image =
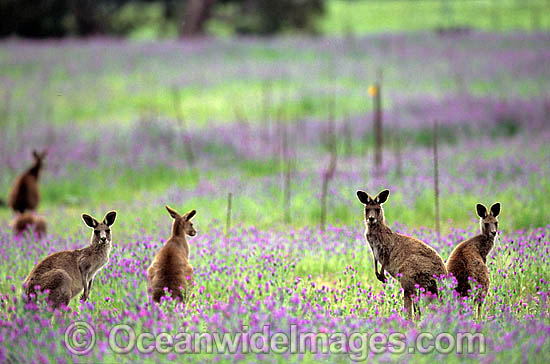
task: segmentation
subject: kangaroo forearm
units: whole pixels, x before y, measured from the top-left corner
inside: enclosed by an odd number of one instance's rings
[[[86,297],[87,297],[88,293],[89,283],[88,279],[88,275],[87,271],[84,266],[80,265],[79,268],[81,275],[83,291],[83,296]]]
[[[87,276],[83,275],[82,280],[82,284],[84,288],[84,296],[88,296],[88,291],[89,287],[88,285]]]
[[[381,263],[381,269],[379,273],[377,271],[376,274],[376,278],[383,283],[387,282],[386,281],[385,272],[385,264],[383,263]]]
[[[379,274],[382,279],[381,279],[384,283],[386,279],[385,274],[385,268],[386,268],[384,264],[381,264],[381,268]]]
[[[93,283],[95,279],[95,277],[94,277],[90,279],[88,286],[88,294],[90,293],[93,285]]]

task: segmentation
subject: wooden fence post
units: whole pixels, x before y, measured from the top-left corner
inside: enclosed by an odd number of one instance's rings
[[[381,174],[381,168],[383,160],[382,152],[383,148],[383,126],[382,103],[382,71],[380,68],[377,72],[377,80],[372,91],[373,95],[374,119],[375,148],[375,165],[377,174]]]
[[[438,246],[441,242],[440,221],[439,198],[439,182],[438,159],[438,121],[434,119],[433,132],[433,152],[434,174],[434,196],[435,224],[438,241]]]

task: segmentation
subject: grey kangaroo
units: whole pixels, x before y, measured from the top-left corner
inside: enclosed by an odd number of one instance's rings
[[[54,253],[41,260],[32,270],[24,282],[24,290],[28,297],[37,293],[38,285],[40,290],[49,290],[48,301],[53,308],[58,308],[62,305],[68,306],[70,300],[83,291],[80,299],[85,302],[88,298],[96,275],[102,267],[108,263],[112,246],[111,227],[114,223],[116,218],[116,211],[110,211],[105,216],[102,222],[87,214],[83,214],[82,218],[87,226],[93,229],[91,244],[87,247],[79,249]]]

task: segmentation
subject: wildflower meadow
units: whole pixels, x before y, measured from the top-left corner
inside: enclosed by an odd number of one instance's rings
[[[5,203],[14,179],[32,164],[32,149],[48,150],[40,180],[41,202],[36,212],[47,221],[47,234],[41,239],[31,231],[16,237],[10,224],[15,215],[7,206],[0,208],[0,363],[220,362],[403,362],[422,363],[505,362],[541,363],[550,362],[550,89],[550,38],[547,33],[483,32],[444,34],[420,32],[341,37],[210,38],[185,41],[133,41],[110,38],[35,41],[8,38],[0,42],[0,196]],[[476,205],[500,202],[499,232],[486,261],[491,283],[479,316],[474,287],[471,297],[460,297],[454,290],[454,278],[438,277],[438,297],[429,299],[418,291],[419,317],[411,320],[403,309],[403,292],[395,276],[382,283],[375,277],[373,254],[365,238],[364,208],[355,195],[358,189],[375,195],[384,188],[392,192],[384,206],[386,223],[393,231],[415,237],[432,247],[445,261],[459,242],[480,234]],[[98,272],[87,302],[74,297],[67,308],[52,310],[44,300],[27,301],[21,285],[34,266],[51,253],[87,247],[93,234],[80,217],[84,212],[100,218],[109,210],[117,210],[109,262]],[[155,255],[171,235],[172,221],[165,204],[183,213],[195,209],[196,236],[187,236],[194,283],[187,303],[166,297],[157,305],[148,294],[146,271]],[[475,338],[465,345],[458,338],[467,333]],[[380,136],[373,126],[380,110]]]

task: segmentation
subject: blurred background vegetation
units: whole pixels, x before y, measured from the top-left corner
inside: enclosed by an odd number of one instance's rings
[[[239,34],[270,35],[281,33],[303,32],[310,34],[360,34],[385,31],[415,30],[462,31],[470,29],[499,30],[544,30],[550,28],[550,1],[545,0],[289,0],[41,0],[1,0],[0,5],[0,37],[15,36],[35,38],[108,35],[143,39],[160,38],[193,37],[206,35],[217,36],[229,36]]]
[[[266,227],[292,220],[295,225],[317,223],[321,215],[320,193],[331,151],[328,135],[334,121],[338,169],[330,189],[328,223],[357,223],[360,212],[354,189],[392,188],[390,220],[410,226],[433,226],[432,162],[433,120],[440,122],[443,229],[470,224],[475,203],[483,196],[486,202],[501,201],[508,211],[523,210],[506,221],[514,229],[547,225],[550,210],[541,202],[550,190],[546,127],[550,112],[549,81],[550,0],[139,0],[0,0],[0,82],[0,166],[0,198],[5,198],[11,183],[29,161],[29,147],[50,149],[47,171],[41,182],[46,212],[65,205],[77,219],[83,206],[121,209],[136,199],[131,213],[142,215],[145,206],[156,214],[166,201],[211,207],[198,218],[224,220],[227,193],[235,193],[234,220]],[[366,91],[380,78],[383,83],[385,170],[377,177],[370,165],[376,142],[372,131],[374,100]],[[0,222],[9,220],[9,211],[1,210]],[[289,218],[281,212],[286,205],[293,207]],[[26,41],[19,38],[55,39],[43,42]],[[216,198],[212,197],[211,188],[216,185]],[[296,138],[286,141],[287,132]],[[295,181],[285,183],[287,174]]]

